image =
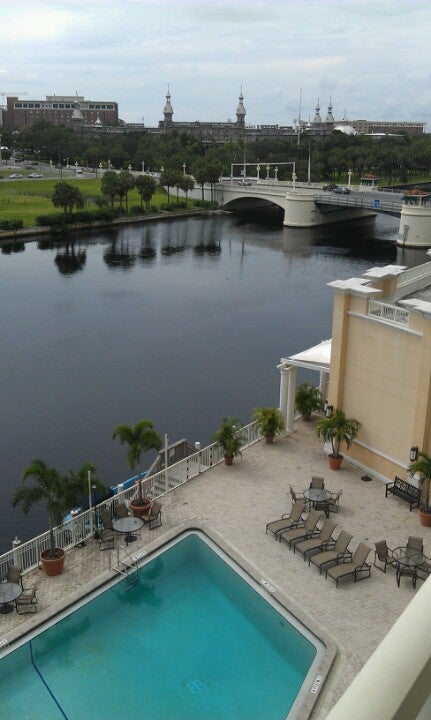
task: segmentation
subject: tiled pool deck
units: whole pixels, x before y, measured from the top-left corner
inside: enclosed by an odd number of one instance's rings
[[[313,424],[300,421],[294,434],[276,440],[273,446],[260,442],[250,448],[229,467],[221,464],[171,492],[163,498],[162,527],[149,531],[147,526],[141,531],[141,539],[129,546],[133,555],[158,540],[168,531],[199,518],[215,529],[241,555],[258,568],[263,578],[279,588],[325,629],[337,644],[338,654],[311,716],[314,720],[322,720],[371,654],[423,583],[419,580],[415,591],[409,578],[402,578],[398,590],[393,569],[385,574],[374,568],[369,579],[359,582],[343,581],[337,590],[333,581],[322,576],[283,543],[276,542],[271,534],[265,535],[265,525],[291,508],[288,496],[289,484],[301,492],[307,487],[312,475],[324,475],[326,487],[334,491],[343,489],[339,514],[330,516],[339,523],[336,530],[345,529],[353,535],[351,549],[363,540],[374,549],[374,541],[386,539],[390,547],[404,545],[408,535],[423,535],[426,555],[431,555],[431,538],[421,526],[416,511],[410,512],[406,503],[396,498],[385,498],[384,484],[376,478],[369,482],[361,482],[361,471],[345,463],[339,472],[330,471],[320,442],[316,439]],[[38,569],[24,576],[25,584],[38,584],[38,611],[36,615],[18,616],[15,612],[0,616],[0,638],[9,639],[30,628],[58,605],[80,595],[85,585],[108,571],[108,552],[100,552],[97,541],[89,540],[84,548],[77,548],[68,553],[63,574],[57,577],[48,577]],[[374,551],[368,558],[373,561]]]

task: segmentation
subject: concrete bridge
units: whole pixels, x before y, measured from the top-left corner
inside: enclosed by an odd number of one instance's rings
[[[290,182],[281,182],[269,179],[240,181],[230,178],[224,179],[217,185],[217,200],[220,205],[228,210],[244,212],[248,210],[278,206],[284,211],[283,225],[290,227],[310,227],[375,217],[378,212],[400,217],[400,237],[398,244],[404,247],[431,247],[431,208],[425,204],[417,205],[408,204],[403,201],[403,194],[372,190],[352,189],[351,194],[340,194],[324,191],[321,185]]]

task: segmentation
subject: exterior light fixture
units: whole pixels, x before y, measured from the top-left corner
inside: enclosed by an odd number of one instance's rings
[[[329,418],[331,415],[333,411],[333,405],[331,405],[327,404],[325,411],[325,416]]]
[[[414,462],[417,460],[418,454],[418,448],[417,446],[413,446],[410,448],[409,459],[410,457],[410,462]]]

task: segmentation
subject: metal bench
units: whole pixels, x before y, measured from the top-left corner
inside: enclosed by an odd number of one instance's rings
[[[394,481],[386,484],[386,489],[385,494],[386,498],[390,494],[397,496],[409,503],[410,512],[413,507],[419,507],[420,494],[420,490],[406,481],[396,476],[395,477]]]

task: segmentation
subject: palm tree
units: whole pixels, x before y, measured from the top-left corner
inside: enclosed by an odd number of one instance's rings
[[[54,527],[61,524],[63,518],[70,509],[79,504],[87,489],[88,471],[94,473],[96,468],[92,462],[85,462],[77,472],[70,470],[67,475],[62,475],[56,468],[48,466],[43,460],[37,458],[32,461],[24,471],[21,480],[23,484],[28,478],[32,478],[35,482],[33,486],[20,487],[12,494],[12,507],[21,506],[26,516],[34,503],[44,500],[48,514],[50,539],[49,557],[53,559],[57,557],[54,536]],[[92,478],[92,482],[100,489],[105,489],[103,483],[96,478]]]
[[[331,442],[332,450],[332,457],[337,458],[342,457],[339,451],[341,442],[345,442],[347,449],[358,434],[361,424],[356,418],[347,418],[343,410],[338,408],[333,411],[329,417],[323,417],[316,423],[316,431],[319,438],[323,438],[324,442]]]
[[[417,460],[411,463],[408,468],[408,473],[411,475],[419,474],[421,486],[420,507],[421,510],[426,513],[431,513],[431,457],[423,452],[419,452],[418,455]]]
[[[152,421],[148,419],[142,419],[133,427],[126,424],[117,425],[114,429],[112,435],[113,441],[118,437],[121,443],[129,446],[127,455],[129,466],[132,470],[136,467],[138,471],[138,501],[143,501],[142,486],[140,481],[141,471],[141,458],[143,453],[153,449],[159,451],[162,446],[162,439],[158,432],[154,430]]]

